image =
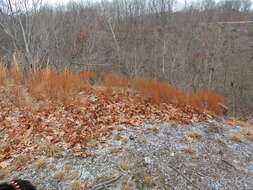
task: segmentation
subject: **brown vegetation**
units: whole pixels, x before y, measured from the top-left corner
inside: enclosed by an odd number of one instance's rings
[[[230,133],[229,136],[230,139],[237,142],[242,143],[243,141],[242,136],[240,134],[234,133]]]
[[[76,97],[78,97],[79,92],[92,90],[91,81],[96,81],[96,73],[89,71],[84,71],[80,73],[72,72],[68,70],[61,71],[57,71],[48,67],[44,69],[35,69],[31,74],[25,75],[22,70],[13,60],[13,67],[9,70],[3,67],[0,68],[1,84],[9,84],[11,87],[11,92],[15,94],[18,98],[21,96],[30,96],[37,101],[50,99],[56,103],[71,104],[76,101]],[[223,114],[223,109],[220,104],[225,104],[223,96],[216,92],[205,91],[189,92],[185,92],[177,88],[173,88],[171,85],[164,83],[160,83],[153,79],[147,79],[141,78],[131,79],[125,76],[119,76],[112,73],[104,75],[103,82],[106,88],[106,92],[109,98],[113,91],[125,94],[131,92],[137,94],[139,93],[150,101],[150,103],[162,105],[163,103],[170,104],[180,107],[185,107],[187,104],[201,110],[210,110],[217,114]],[[24,89],[28,89],[27,93],[23,94],[20,92],[24,92]]]
[[[67,70],[59,71],[52,69],[48,66],[43,69],[34,69],[32,73],[27,73],[23,70],[15,63],[16,59],[13,59],[13,67],[9,68],[1,67],[1,84],[0,89],[1,103],[0,128],[2,137],[0,141],[2,148],[0,151],[0,159],[3,160],[12,157],[17,152],[29,147],[31,151],[43,156],[58,157],[63,147],[62,143],[66,143],[65,147],[81,146],[96,146],[96,144],[108,137],[112,128],[121,124],[135,126],[145,121],[175,121],[181,123],[199,122],[223,113],[217,108],[220,100],[224,104],[222,96],[212,92],[205,92],[188,93],[173,87],[165,83],[160,83],[154,79],[136,78],[132,79],[125,76],[120,76],[112,73],[104,75],[103,80],[99,79],[98,75],[90,71],[84,71],[80,73],[74,72]],[[79,148],[76,154],[86,157],[88,154],[84,152],[80,152]],[[37,167],[43,167],[44,163],[39,160]],[[122,151],[120,147],[110,151],[115,152]],[[154,128],[151,132],[159,132],[159,130]],[[97,89],[97,85],[105,87]],[[127,138],[121,140],[127,143]],[[20,163],[16,165],[20,168]],[[175,122],[172,127],[176,126]]]
[[[184,147],[182,150],[183,152],[193,155],[195,155],[197,151],[196,150],[196,149],[191,146],[186,146],[188,147]]]

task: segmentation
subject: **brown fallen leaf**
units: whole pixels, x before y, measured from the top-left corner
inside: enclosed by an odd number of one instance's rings
[[[86,152],[80,152],[82,151],[74,153],[74,156],[79,157],[86,158],[90,156],[91,156],[91,154]]]

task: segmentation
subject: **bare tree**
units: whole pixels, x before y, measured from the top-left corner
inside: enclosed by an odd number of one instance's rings
[[[32,68],[32,59],[33,55],[32,48],[32,43],[35,39],[38,34],[34,30],[35,20],[36,14],[41,4],[41,0],[32,1],[26,0],[17,0],[13,1],[7,0],[1,0],[1,6],[3,9],[0,22],[1,29],[7,36],[12,45],[12,50],[8,49],[7,50],[12,53],[15,51],[18,53],[23,52],[24,57],[26,62],[23,62],[25,68]]]

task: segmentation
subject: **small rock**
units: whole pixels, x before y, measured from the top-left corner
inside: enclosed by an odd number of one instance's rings
[[[151,164],[152,161],[151,160],[149,157],[144,157],[144,160],[146,164]]]
[[[175,154],[176,153],[172,152],[171,151],[170,156],[174,157],[172,156],[175,156]]]

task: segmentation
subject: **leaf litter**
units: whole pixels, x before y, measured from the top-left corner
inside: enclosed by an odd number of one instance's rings
[[[148,97],[145,97],[123,93],[113,92],[109,96],[101,91],[90,90],[84,93],[80,93],[74,103],[66,105],[56,104],[50,100],[42,102],[34,101],[31,105],[16,105],[15,97],[5,93],[0,93],[1,98],[0,105],[1,110],[0,119],[0,176],[4,176],[0,180],[10,179],[14,177],[31,179],[41,189],[69,189],[69,187],[79,187],[83,189],[213,189],[251,189],[253,178],[253,145],[249,138],[242,137],[242,142],[232,140],[229,135],[240,133],[242,127],[238,125],[232,127],[225,121],[215,119],[215,114],[199,110],[192,106],[181,107],[170,104],[153,104]],[[186,147],[194,148],[194,154],[189,154],[182,150]],[[187,139],[191,130],[193,135],[200,134],[197,138]],[[66,166],[72,166],[66,173]],[[6,169],[11,170],[10,175]]]

